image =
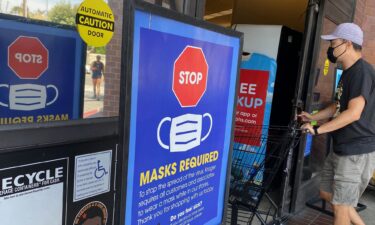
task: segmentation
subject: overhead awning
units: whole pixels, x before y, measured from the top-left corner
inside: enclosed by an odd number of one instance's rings
[[[304,28],[305,19],[308,0],[261,0],[263,1],[255,0],[207,0],[206,5],[205,20],[227,27],[231,26],[231,24],[255,24],[278,25],[284,25],[302,32]]]

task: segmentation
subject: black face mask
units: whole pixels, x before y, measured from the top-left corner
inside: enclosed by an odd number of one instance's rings
[[[328,58],[330,62],[335,63],[336,63],[339,57],[343,55],[346,51],[346,48],[345,51],[343,53],[336,57],[334,54],[334,50],[338,47],[346,43],[344,42],[339,45],[335,47],[329,47],[327,51],[327,58]]]

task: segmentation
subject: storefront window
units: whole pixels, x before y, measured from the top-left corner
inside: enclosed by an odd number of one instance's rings
[[[14,0],[10,1],[0,1],[0,41],[0,53],[1,57],[0,64],[2,75],[0,79],[0,125],[35,123],[105,117],[119,116],[119,95],[121,64],[122,17],[123,0],[111,0],[105,1],[113,11],[114,19],[114,26],[113,39],[105,46],[95,47],[83,41],[76,28],[76,17],[78,9],[83,0]]]

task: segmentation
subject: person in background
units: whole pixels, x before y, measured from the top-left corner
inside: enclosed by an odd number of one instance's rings
[[[92,76],[93,88],[93,93],[94,91],[93,98],[98,100],[100,100],[100,89],[103,76],[104,72],[104,65],[102,61],[101,63],[101,56],[99,55],[96,56],[96,61],[94,61],[91,65]]]
[[[345,23],[339,25],[333,33],[329,35],[323,35],[322,39],[330,41],[330,46],[327,52],[328,59],[333,63],[341,63],[344,70],[339,83],[336,95],[335,102],[319,112],[313,115],[302,111],[300,116],[305,122],[326,120],[330,118],[334,118],[328,122],[324,123],[320,126],[313,126],[309,123],[305,123],[302,127],[303,130],[312,134],[317,135],[331,132],[333,140],[333,152],[330,152],[325,162],[321,175],[320,194],[321,198],[332,204],[334,215],[334,225],[349,225],[352,223],[356,225],[363,225],[365,224],[355,209],[361,196],[367,187],[374,171],[375,159],[375,72],[373,67],[367,62],[362,57],[363,32],[360,27],[352,23]]]

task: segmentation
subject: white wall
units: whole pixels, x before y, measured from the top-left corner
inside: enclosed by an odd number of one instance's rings
[[[277,60],[278,51],[281,33],[282,26],[274,25],[260,25],[240,24],[235,25],[236,30],[244,33],[244,42],[243,51],[251,53],[260,53]]]

